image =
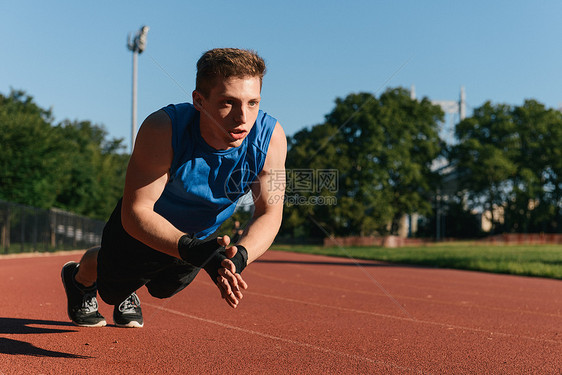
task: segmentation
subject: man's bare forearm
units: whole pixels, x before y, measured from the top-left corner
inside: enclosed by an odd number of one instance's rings
[[[178,251],[178,240],[184,234],[176,228],[167,220],[163,217],[149,208],[137,208],[135,209],[124,204],[122,210],[122,223],[125,230],[133,237],[150,247],[156,250],[178,258],[180,257]]]
[[[248,226],[239,242],[248,252],[248,264],[257,259],[267,251],[273,242],[279,230],[281,223],[281,215],[276,212],[269,212],[264,214],[254,217]]]

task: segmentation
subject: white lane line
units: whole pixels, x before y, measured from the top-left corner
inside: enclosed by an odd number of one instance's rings
[[[485,309],[497,311],[502,311],[515,313],[537,315],[558,318],[562,318],[562,315],[558,314],[538,312],[539,311],[524,310],[510,309],[492,306],[483,305],[475,303],[451,302],[433,298],[430,299],[424,298],[393,294],[398,298],[402,300],[409,300],[425,302],[436,304],[450,305],[452,306]],[[273,280],[291,283],[308,287],[316,287],[324,289],[341,291],[349,293],[369,295],[384,296],[384,294],[371,290],[368,291],[338,287],[333,285],[329,285],[305,282],[274,277],[260,272],[252,272],[260,277]]]
[[[332,309],[342,311],[371,315],[385,318],[398,320],[421,324],[431,325],[451,329],[470,331],[474,332],[507,337],[530,340],[540,342],[545,342],[549,343],[562,344],[562,341],[552,340],[508,333],[497,332],[489,330],[456,325],[431,321],[407,318],[399,316],[377,313],[370,311],[328,305],[312,302],[277,296],[255,292],[244,291],[245,294],[261,296],[262,297],[281,300],[287,302],[310,305],[327,309]]]
[[[419,370],[398,365],[394,363],[378,360],[358,355],[346,353],[306,343],[272,335],[265,333],[244,328],[205,318],[160,306],[150,303],[143,302],[143,304],[160,310],[166,312],[180,316],[196,320],[226,328],[258,336],[269,339],[307,348],[334,355],[341,356],[356,360],[369,362],[375,364],[402,370],[413,371],[419,373],[428,373]]]
[[[394,268],[408,269],[411,271],[417,271],[415,276],[416,280],[422,280],[432,282],[435,288],[439,285],[446,285],[450,287],[464,287],[463,294],[474,294],[495,297],[495,294],[487,293],[473,293],[465,289],[471,289],[475,288],[490,289],[490,279],[494,280],[494,288],[501,291],[507,288],[512,288],[516,287],[519,291],[532,294],[538,289],[545,288],[544,283],[554,286],[559,281],[555,279],[545,279],[509,274],[499,274],[468,270],[445,268],[431,268],[420,266],[401,264],[386,263],[382,261],[359,259],[357,261],[372,265],[375,267],[368,267],[376,270],[379,266],[382,270],[387,266]],[[288,267],[296,268],[306,270],[307,273],[313,273],[325,276],[326,274],[325,270],[320,267],[310,267],[306,262],[324,262],[326,267],[333,266],[329,263],[337,264],[347,262],[348,267],[355,265],[342,255],[341,257],[331,257],[325,260],[304,260],[301,265],[300,261],[293,258],[285,259],[278,259],[270,260],[271,263],[281,262]],[[330,276],[346,280],[359,281],[363,281],[363,278],[344,275],[335,272]],[[451,281],[448,273],[462,274],[471,275],[470,279],[456,280]],[[387,279],[387,284],[419,288],[417,285],[405,284],[398,282],[394,279],[390,281]],[[434,272],[431,277],[426,277],[427,271]],[[558,296],[557,291],[551,291],[549,295]],[[511,279],[515,279],[520,282],[513,283]],[[262,265],[267,264],[268,260],[264,260]],[[484,277],[488,281],[481,281]],[[531,283],[535,287],[528,287]],[[252,271],[256,270],[255,266]]]

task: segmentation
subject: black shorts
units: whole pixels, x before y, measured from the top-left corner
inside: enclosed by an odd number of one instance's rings
[[[152,296],[159,298],[165,298],[170,297],[179,292],[192,282],[201,268],[194,266],[179,259],[153,249],[132,237],[125,231],[121,223],[121,199],[113,212],[103,231],[101,246],[98,254],[97,269],[97,286],[100,297],[108,304],[116,305],[122,302],[133,292],[145,285]]]

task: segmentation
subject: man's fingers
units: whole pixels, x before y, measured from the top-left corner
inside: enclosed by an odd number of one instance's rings
[[[236,273],[236,270],[234,265],[229,259],[224,259],[221,264],[225,268],[219,270],[219,274],[231,280],[231,285],[236,286],[237,290],[243,289],[247,289],[248,287],[247,283],[243,279],[240,274]],[[224,271],[229,271],[228,273]]]
[[[222,237],[217,237],[217,241],[220,246],[225,246],[225,247],[229,245],[230,243],[230,237],[227,235],[226,235]]]
[[[225,299],[225,300],[229,306],[235,309],[237,307],[237,303],[233,303],[233,302],[227,299]]]
[[[225,279],[228,284],[228,292],[233,294],[237,299],[241,299],[243,296],[240,290],[240,286],[245,289],[243,285],[239,285],[239,275],[233,273],[227,269],[219,269],[219,274]]]
[[[222,297],[226,299],[232,299],[233,293],[233,291],[228,281],[224,277],[220,276],[218,278],[218,285],[221,292]]]
[[[218,280],[218,286],[221,292],[222,297],[231,307],[236,308],[239,302],[238,298],[236,296],[231,288],[227,279],[219,275]]]
[[[235,276],[237,280],[238,284],[242,289],[246,290],[248,287],[247,283],[244,281],[240,274],[235,274]]]
[[[236,270],[236,268],[233,262],[227,259],[225,259],[221,262],[221,266],[228,270],[233,274],[235,274]]]
[[[228,290],[227,283],[225,279],[219,276],[217,280],[218,280],[218,284],[217,285],[219,288],[221,295],[222,298],[228,301],[229,299],[229,293],[231,293],[232,292]]]
[[[220,286],[219,285],[219,289],[221,293],[221,296],[230,307],[235,308],[237,307],[237,302],[233,301],[232,298],[229,297],[224,289]]]
[[[217,278],[217,285],[221,293],[221,297],[225,300],[230,307],[236,308],[243,296],[241,290],[247,289],[248,285],[236,271],[236,267],[232,261],[228,259],[224,259],[221,263],[222,268],[218,270],[219,275]],[[224,246],[229,243],[230,240],[228,236],[226,236],[217,238],[218,243]],[[227,255],[230,258],[236,254],[237,250],[235,246],[226,249]]]
[[[226,249],[226,254],[227,258],[231,258],[235,256],[237,252],[237,248],[236,246],[232,246],[227,248]]]
[[[223,297],[230,295],[232,292],[232,290],[230,284],[227,279],[223,276],[222,275],[217,278],[219,288],[221,289],[221,293],[223,294]]]

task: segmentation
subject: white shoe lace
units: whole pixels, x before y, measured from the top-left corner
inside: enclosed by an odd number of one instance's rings
[[[98,305],[97,300],[95,295],[90,294],[86,294],[83,299],[82,302],[81,310],[85,312],[86,313],[92,313],[97,311],[98,309]]]
[[[128,297],[120,304],[118,308],[119,312],[124,313],[136,313],[135,308],[139,307],[140,305],[140,301],[135,292]]]

